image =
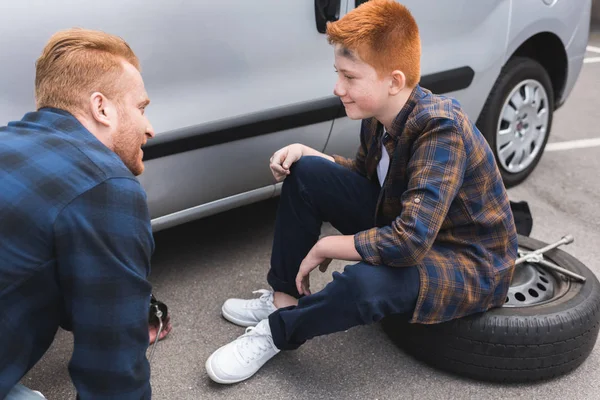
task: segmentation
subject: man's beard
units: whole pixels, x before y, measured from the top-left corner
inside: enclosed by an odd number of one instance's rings
[[[133,135],[134,127],[130,124],[124,124],[118,133],[114,143],[115,152],[121,159],[125,165],[135,176],[139,176],[145,168],[139,158],[141,143],[136,140],[140,135]]]

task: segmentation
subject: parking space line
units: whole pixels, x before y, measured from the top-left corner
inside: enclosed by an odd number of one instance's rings
[[[568,141],[560,142],[548,143],[546,146],[545,151],[555,151],[568,150],[582,148],[587,148],[600,146],[600,138],[593,138],[591,139],[584,139]]]
[[[584,63],[596,63],[600,62],[600,57],[592,57],[588,58],[584,58]]]
[[[600,53],[600,47],[591,46],[587,46],[586,49],[587,51],[596,53]]]

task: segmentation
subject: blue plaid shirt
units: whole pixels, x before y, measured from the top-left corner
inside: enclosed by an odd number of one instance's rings
[[[68,371],[81,399],[147,399],[151,398],[150,369],[146,354],[149,342],[148,317],[151,286],[147,280],[154,244],[145,193],[139,182],[116,155],[102,144],[70,114],[64,111],[46,108],[26,115],[20,120],[0,129],[0,399],[11,389],[44,354],[52,342],[59,326],[74,332],[74,348]]]

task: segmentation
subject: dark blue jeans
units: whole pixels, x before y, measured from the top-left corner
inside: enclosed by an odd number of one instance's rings
[[[320,237],[322,222],[329,222],[344,235],[351,235],[373,227],[376,204],[380,189],[379,185],[339,165],[322,158],[308,156],[302,158],[292,166],[291,173],[284,181],[276,220],[270,270],[266,279],[273,289],[299,298],[299,305],[280,309],[270,315],[269,320],[275,346],[282,350],[295,349],[313,337],[346,330],[352,327],[376,322],[391,314],[402,314],[407,320],[412,316],[418,296],[420,280],[417,267],[398,268],[379,265],[371,265],[364,262],[346,266],[342,273],[334,272],[333,279],[323,290],[308,296],[300,296],[295,285],[295,279],[301,262]]]

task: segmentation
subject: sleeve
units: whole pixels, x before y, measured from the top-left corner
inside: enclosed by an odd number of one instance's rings
[[[432,245],[453,201],[462,185],[466,164],[466,153],[461,132],[454,121],[447,119],[433,120],[413,145],[413,153],[409,162],[407,171],[409,179],[407,189],[401,196],[402,212],[389,226],[374,228],[357,233],[354,238],[356,249],[366,262],[377,265],[382,264],[390,266],[413,266],[419,264]]]
[[[55,246],[61,287],[67,318],[74,337],[74,349],[69,365],[69,371],[80,399],[151,399],[150,377],[150,369],[146,354],[149,343],[148,316],[151,286],[146,279],[150,271],[150,261],[154,246],[145,193],[137,180],[129,178],[112,178],[92,188],[75,199],[61,211],[55,223]]]
[[[367,145],[365,137],[367,133],[366,124],[366,120],[361,123],[360,143],[359,147],[357,151],[354,159],[347,158],[339,155],[332,155],[336,163],[353,171],[363,176],[366,176],[366,168],[365,161],[367,153]]]

